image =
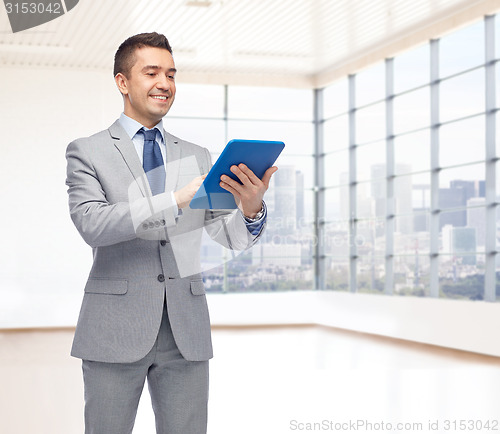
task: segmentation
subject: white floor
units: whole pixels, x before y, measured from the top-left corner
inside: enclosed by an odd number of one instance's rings
[[[209,434],[275,434],[299,432],[346,432],[350,431],[363,432],[465,432],[500,431],[500,360],[488,357],[319,327],[277,327],[273,328],[231,329],[215,329],[214,334],[215,357],[211,362],[211,380],[209,426]],[[142,398],[134,434],[154,434],[154,420],[147,393]]]
[[[285,434],[305,432],[361,432],[372,433],[393,432],[472,433],[500,431],[500,359],[328,328],[303,326],[293,327],[215,328],[213,334],[215,357],[211,362],[211,376],[209,434]],[[69,356],[73,329],[40,331],[0,332],[0,434],[83,434],[83,390],[80,361]],[[154,419],[146,386],[133,434],[154,434]],[[409,424],[399,429],[398,423]]]

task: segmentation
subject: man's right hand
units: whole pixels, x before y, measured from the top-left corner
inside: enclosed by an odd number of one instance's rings
[[[175,192],[174,191],[174,196],[177,203],[178,208],[181,209],[187,207],[195,194],[203,182],[207,174],[205,174],[195,178],[189,183],[181,189]]]

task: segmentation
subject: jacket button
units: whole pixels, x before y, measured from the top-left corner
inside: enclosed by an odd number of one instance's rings
[[[161,246],[165,246],[167,244],[166,240],[161,240],[160,242]]]
[[[157,279],[158,279],[159,282],[164,282],[165,280],[165,278],[163,274],[159,274]]]

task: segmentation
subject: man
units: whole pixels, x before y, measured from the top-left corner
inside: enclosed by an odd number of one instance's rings
[[[202,227],[216,241],[229,248],[241,250],[248,248],[258,240],[265,225],[266,211],[263,198],[276,167],[268,169],[261,181],[245,165],[231,166],[240,183],[223,174],[220,185],[232,193],[240,209],[230,212],[190,209],[188,205],[211,166],[210,155],[207,150],[172,136],[164,130],[162,120],[169,110],[175,98],[175,66],[170,45],[164,35],[149,33],[134,36],[123,42],[115,56],[114,74],[116,84],[123,97],[125,111],[110,128],[87,138],[75,140],[67,148],[67,182],[71,217],[83,238],[93,249],[93,265],[87,282],[71,355],[82,359],[85,393],[85,433],[90,434],[123,434],[132,432],[138,403],[147,377],[158,433],[179,434],[206,433],[208,389],[208,361],[212,356],[209,316],[199,261]]]

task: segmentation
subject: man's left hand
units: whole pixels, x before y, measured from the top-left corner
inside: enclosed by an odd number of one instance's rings
[[[238,206],[245,217],[254,218],[262,208],[262,202],[264,194],[268,189],[271,176],[279,169],[275,166],[269,168],[260,180],[245,164],[241,163],[238,166],[234,165],[230,168],[231,172],[237,176],[242,184],[226,175],[221,176],[220,186],[226,190],[232,193]]]

